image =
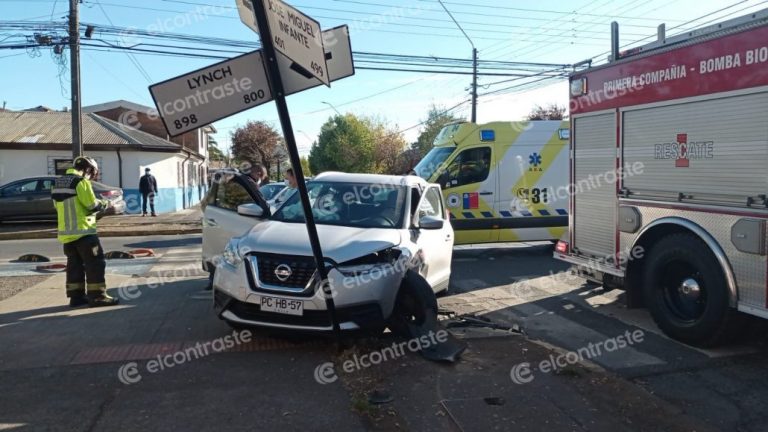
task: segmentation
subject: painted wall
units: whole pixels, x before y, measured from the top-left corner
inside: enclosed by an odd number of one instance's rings
[[[144,168],[149,167],[157,180],[159,193],[155,200],[157,213],[173,212],[190,207],[200,202],[207,190],[207,186],[200,178],[200,167],[204,162],[195,158],[191,158],[185,162],[186,156],[169,153],[126,151],[121,151],[123,171],[122,178],[122,187],[127,207],[127,212],[132,214],[141,213],[141,198],[138,188],[140,176],[144,174]],[[52,175],[54,167],[53,160],[58,159],[71,159],[71,152],[47,150],[0,150],[0,185],[24,178],[38,176]],[[101,169],[101,177],[98,181],[113,186],[121,187],[120,183],[117,152],[113,151],[104,152],[96,151],[87,154],[96,159]]]

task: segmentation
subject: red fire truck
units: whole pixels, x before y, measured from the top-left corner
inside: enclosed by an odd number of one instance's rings
[[[557,244],[555,257],[573,264],[582,275],[606,285],[626,289],[629,304],[647,306],[658,326],[669,336],[693,345],[710,346],[725,341],[747,314],[768,318],[768,267],[766,235],[768,207],[768,10],[666,39],[662,25],[657,42],[622,53],[618,52],[618,25],[613,23],[613,52],[607,64],[594,67],[584,64],[570,76],[571,139],[570,148],[571,195],[568,239]]]

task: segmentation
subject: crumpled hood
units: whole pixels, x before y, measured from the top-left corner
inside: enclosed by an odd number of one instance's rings
[[[324,258],[329,258],[337,263],[341,263],[400,244],[402,238],[398,229],[351,228],[342,226],[323,225],[318,224],[317,229]],[[291,223],[272,221],[267,221],[255,226],[241,241],[239,246],[243,254],[251,251],[285,255],[313,256],[305,224],[299,223]]]

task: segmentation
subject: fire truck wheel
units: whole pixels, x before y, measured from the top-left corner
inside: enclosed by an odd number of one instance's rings
[[[644,284],[643,291],[645,302],[658,326],[670,337],[695,346],[712,346],[722,342],[727,337],[729,328],[736,312],[729,307],[729,296],[725,276],[719,263],[714,255],[700,238],[691,234],[674,234],[663,238],[653,246],[644,269]]]

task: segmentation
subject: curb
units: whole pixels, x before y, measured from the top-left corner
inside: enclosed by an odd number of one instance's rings
[[[164,229],[154,230],[132,231],[99,231],[98,234],[100,238],[113,237],[127,237],[142,236],[165,235],[198,234],[202,233],[202,227],[198,227],[187,229]],[[0,241],[7,240],[47,239],[55,239],[57,236],[55,231],[33,231],[29,232],[0,233]]]

